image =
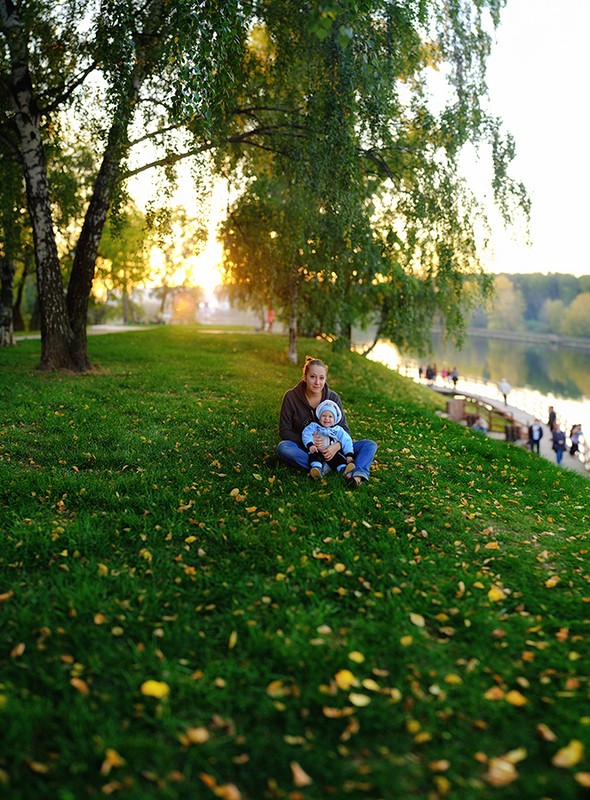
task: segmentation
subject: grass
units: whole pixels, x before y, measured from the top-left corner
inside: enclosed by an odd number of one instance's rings
[[[0,754],[2,797],[69,800],[105,794],[127,799],[223,798],[231,800],[342,798],[579,799],[590,779],[589,588],[590,482],[519,448],[487,439],[436,415],[441,403],[432,393],[354,354],[332,354],[325,342],[304,342],[300,352],[316,353],[330,363],[330,385],[341,394],[355,438],[375,438],[380,446],[370,483],[350,494],[334,474],[321,485],[276,463],[277,421],[281,396],[301,375],[285,358],[285,339],[175,327],[98,337],[89,342],[98,370],[85,376],[36,373],[40,343],[28,341],[0,353],[2,381],[0,543],[0,723],[4,739]]]

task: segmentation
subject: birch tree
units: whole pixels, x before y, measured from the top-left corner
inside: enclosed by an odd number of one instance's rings
[[[269,0],[260,11],[260,27],[250,39],[250,58],[255,64],[248,92],[241,99],[243,113],[236,116],[236,131],[258,132],[248,142],[254,147],[237,152],[241,170],[249,177],[245,191],[256,191],[257,181],[271,176],[298,175],[292,193],[308,193],[307,238],[314,243],[314,254],[302,266],[284,262],[285,277],[297,272],[299,288],[322,287],[324,312],[318,322],[326,334],[349,345],[351,325],[375,323],[378,334],[400,343],[425,344],[435,315],[460,339],[468,310],[488,294],[492,286],[481,265],[481,243],[487,230],[485,206],[461,176],[460,162],[466,147],[476,148],[489,163],[493,196],[507,225],[519,214],[528,215],[528,200],[524,187],[510,177],[508,169],[514,154],[514,142],[486,107],[485,65],[504,0],[439,0],[396,3],[385,0],[335,0],[313,8],[292,0]],[[293,307],[295,298],[282,309],[284,318],[296,318],[301,312]],[[258,150],[270,152],[270,168],[260,161]],[[296,302],[307,311],[314,307],[297,293]],[[280,235],[279,217],[268,223]],[[248,285],[247,260],[242,285]],[[283,128],[284,136],[277,140],[276,131]],[[249,285],[256,291],[254,274]]]
[[[243,19],[238,3],[207,0],[196,5],[188,0],[105,0],[81,4],[73,0],[0,0],[0,80],[12,107],[5,113],[1,132],[18,151],[27,193],[27,203],[34,240],[38,291],[41,314],[41,369],[66,368],[83,372],[91,367],[86,340],[86,317],[98,246],[107,214],[129,172],[126,161],[134,144],[129,134],[135,123],[138,142],[156,141],[162,154],[153,164],[169,166],[185,156],[211,146],[212,133],[220,124],[239,64]],[[79,105],[85,112],[76,116],[78,125],[89,124],[79,135],[95,139],[97,163],[94,178],[87,191],[87,203],[66,291],[61,267],[48,166],[51,140],[57,126]],[[182,126],[191,136],[181,140],[173,134]]]

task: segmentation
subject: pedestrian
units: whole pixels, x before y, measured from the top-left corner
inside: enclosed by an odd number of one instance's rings
[[[572,426],[570,434],[571,447],[570,448],[570,454],[573,458],[579,450],[579,438],[582,434],[581,424],[576,424]]]
[[[454,366],[450,373],[451,381],[452,379],[454,389],[456,390],[457,383],[458,379],[458,370],[456,366]]]
[[[267,333],[271,333],[276,316],[274,309],[270,308],[267,311],[266,320],[267,326],[266,324],[266,329]]]
[[[531,451],[540,454],[540,441],[543,435],[543,429],[539,421],[536,417],[528,429],[528,434],[529,438],[528,441]]]
[[[555,428],[557,419],[556,414],[554,408],[551,404],[549,407],[548,426],[552,433]]]
[[[488,432],[488,428],[486,420],[480,414],[477,418],[472,426],[472,430],[479,431],[485,434],[489,433]]]
[[[290,466],[309,471],[309,457],[302,440],[302,432],[308,423],[314,420],[315,411],[321,402],[328,399],[334,401],[342,412],[339,425],[350,434],[339,395],[329,388],[326,379],[328,368],[326,364],[319,359],[307,356],[303,369],[303,376],[297,385],[285,392],[280,409],[279,428],[280,441],[277,448],[279,460]],[[355,489],[368,480],[370,468],[377,449],[377,443],[371,440],[353,440],[353,455],[356,469],[345,476],[348,488]],[[341,443],[337,441],[322,449],[324,459],[329,462],[342,448]]]
[[[498,385],[499,390],[503,396],[504,402],[506,406],[507,403],[507,396],[511,389],[511,386],[505,377],[503,377]]]
[[[552,448],[556,454],[557,464],[561,465],[564,452],[566,448],[566,440],[565,433],[560,429],[559,424],[556,423],[553,430],[552,441]]]

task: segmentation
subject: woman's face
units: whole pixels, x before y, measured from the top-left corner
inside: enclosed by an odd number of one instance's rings
[[[322,393],[326,380],[326,371],[324,367],[315,365],[310,367],[306,374],[305,379],[308,392],[314,395]]]

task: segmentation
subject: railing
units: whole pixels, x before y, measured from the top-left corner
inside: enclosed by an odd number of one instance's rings
[[[518,388],[511,388],[510,393],[510,405],[540,420],[544,420],[547,413],[547,399]],[[483,398],[498,399],[502,401],[503,397],[496,384],[478,376],[468,376],[462,374],[460,378],[460,387],[457,392],[464,391],[478,394]],[[583,464],[586,471],[590,476],[590,439],[582,435],[579,440],[578,458]],[[420,382],[417,362],[407,361],[397,364],[397,371],[401,374],[414,380]],[[557,410],[557,421],[561,429],[566,432],[566,437],[569,447],[571,444],[568,433],[571,429],[573,422]],[[444,378],[438,373],[433,385],[454,388],[450,377]],[[422,383],[426,380],[423,376]]]

